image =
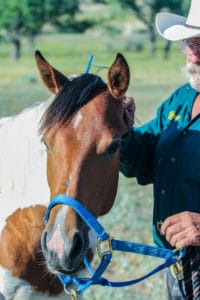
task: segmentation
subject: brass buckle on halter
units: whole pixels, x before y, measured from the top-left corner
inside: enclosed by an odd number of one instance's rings
[[[182,280],[183,278],[183,269],[181,261],[177,261],[176,263],[170,266],[171,273],[173,276],[175,278],[179,280]]]
[[[173,277],[179,280],[182,280],[183,278],[183,268],[181,259],[178,259],[177,262],[170,266],[170,270],[172,275],[173,275]],[[176,256],[176,253],[180,252],[178,251],[180,250],[176,249],[172,251],[175,253]]]
[[[156,225],[157,225],[157,229],[160,233],[161,230],[161,226],[162,228],[163,222],[162,221],[158,221]]]
[[[98,239],[97,242],[97,252],[99,257],[101,258],[106,254],[111,254],[113,253],[112,246],[112,242],[113,238],[111,237],[110,237],[106,240],[102,241]]]

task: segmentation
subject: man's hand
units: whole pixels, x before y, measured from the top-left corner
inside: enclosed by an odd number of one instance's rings
[[[135,108],[136,108],[135,106],[134,99],[131,97],[124,97],[123,101],[124,115],[123,117],[129,129],[133,126],[134,122],[134,118]]]
[[[161,234],[163,234],[168,242],[174,247],[178,249],[184,248],[190,246],[200,246],[200,214],[187,211],[186,211],[174,215],[167,218],[164,222],[161,228]]]

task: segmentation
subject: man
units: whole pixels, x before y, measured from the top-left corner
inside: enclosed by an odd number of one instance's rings
[[[172,248],[187,248],[187,253],[183,260],[169,269],[167,278],[168,294],[168,299],[200,299],[200,175],[200,0],[192,0],[190,10],[187,18],[169,13],[159,13],[156,18],[156,26],[159,34],[167,40],[180,41],[181,48],[186,57],[186,72],[189,78],[189,82],[176,90],[158,109],[156,118],[138,128],[132,128],[122,142],[120,169],[124,175],[130,177],[137,177],[139,184],[146,184],[153,183],[154,194],[153,236],[156,244],[161,247]],[[127,97],[124,102],[125,114],[128,124],[132,126],[134,106],[132,99]]]

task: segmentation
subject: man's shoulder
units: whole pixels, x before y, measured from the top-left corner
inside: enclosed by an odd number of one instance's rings
[[[174,94],[185,92],[189,92],[193,90],[193,89],[189,83],[186,83],[182,85],[177,88],[173,93]]]
[[[194,94],[198,92],[190,86],[192,85],[188,84],[190,83],[186,83],[182,85],[177,88],[177,89],[172,93],[176,95],[177,94],[183,93],[186,94],[184,93],[188,94],[190,93]]]
[[[174,103],[178,104],[180,101],[180,103],[185,102],[185,97],[193,99],[194,97],[197,93],[197,91],[193,89],[189,83],[186,83],[184,84],[176,89],[177,90],[173,91],[169,98],[168,98],[166,102],[170,105],[170,104]]]

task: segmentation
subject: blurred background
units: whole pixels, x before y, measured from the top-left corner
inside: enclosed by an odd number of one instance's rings
[[[135,125],[139,126],[154,116],[160,103],[168,97],[171,92],[185,81],[185,77],[181,69],[185,63],[185,57],[180,51],[178,43],[169,43],[159,37],[155,30],[154,21],[156,13],[162,11],[171,11],[178,14],[186,15],[191,0],[157,1],[153,0],[42,0],[0,0],[0,117],[16,114],[37,102],[45,101],[50,95],[41,82],[35,63],[34,52],[37,48],[54,67],[68,76],[77,75],[84,72],[90,54],[94,55],[93,64],[90,72],[97,73],[106,81],[107,69],[113,62],[117,53],[121,52],[125,57],[130,67],[131,75],[131,83],[127,94],[134,96],[137,108]],[[114,206],[109,214],[101,218],[102,223],[114,238],[142,243],[153,244],[151,233],[152,209],[152,186],[139,186],[134,179],[128,179],[120,175],[118,193]],[[105,299],[125,300],[134,299],[143,300],[150,299],[167,300],[165,282],[165,270],[140,283],[126,288],[109,288],[96,286],[89,289],[85,294],[85,299],[96,300]],[[112,280],[127,280],[139,277],[161,262],[160,260],[138,255],[119,253],[115,253],[113,259],[113,263],[105,275]]]

